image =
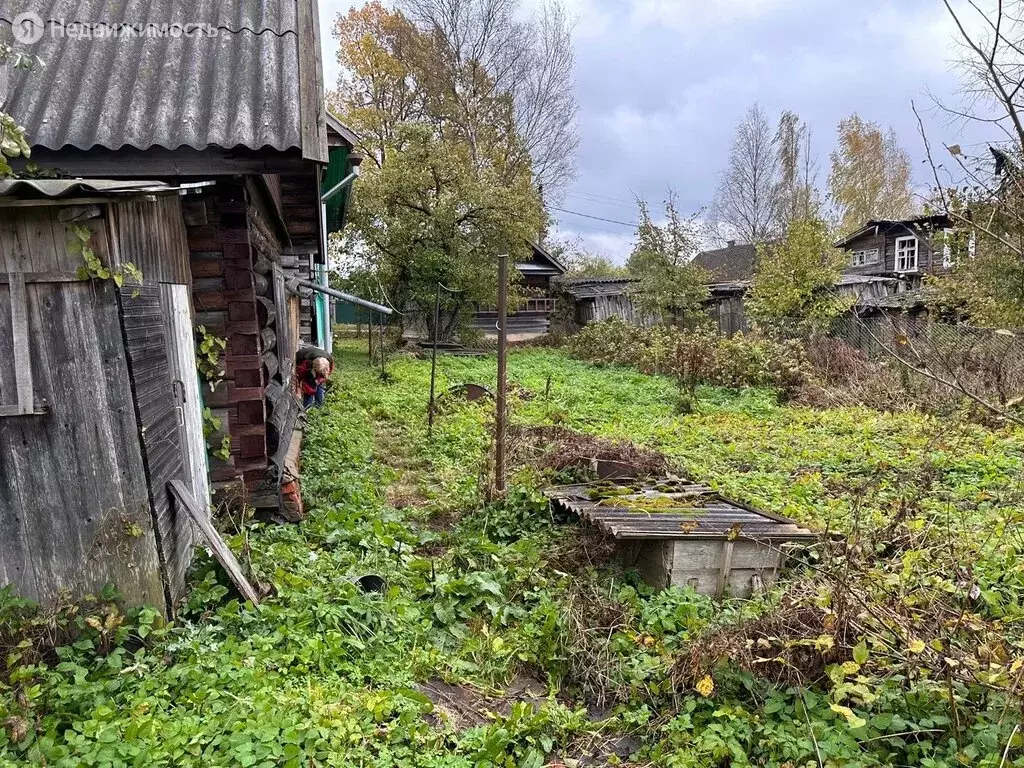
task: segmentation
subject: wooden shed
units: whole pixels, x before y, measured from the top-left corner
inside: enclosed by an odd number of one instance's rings
[[[657,319],[642,312],[634,302],[632,293],[638,280],[626,277],[563,277],[555,280],[554,287],[557,302],[556,313],[560,333],[571,333],[587,325],[615,318],[640,326],[656,325]]]
[[[194,541],[191,523],[176,511],[166,484],[181,479],[199,500],[209,499],[200,385],[195,362],[188,248],[181,213],[181,190],[155,181],[0,181],[0,584],[13,584],[21,595],[48,602],[64,592],[75,598],[114,582],[129,603],[171,607],[183,594]],[[86,278],[77,227],[89,235],[85,245],[115,275],[131,263],[142,271],[142,281]]]
[[[784,563],[787,550],[794,544],[814,540],[817,535],[789,520],[723,497],[705,485],[676,480],[612,481],[552,488],[545,493],[557,508],[593,525],[619,542],[620,555],[626,565],[635,567],[648,584],[660,589],[672,586],[691,587],[700,593],[720,596],[747,597],[774,581]]]

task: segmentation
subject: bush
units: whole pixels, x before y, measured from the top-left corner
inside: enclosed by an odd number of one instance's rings
[[[566,342],[566,349],[575,357],[594,364],[631,366],[647,374],[663,374],[675,376],[688,388],[700,384],[717,385],[732,388],[773,387],[788,395],[806,384],[809,370],[802,345],[797,341],[781,341],[754,334],[726,338],[706,330],[683,331],[667,326],[644,328],[631,325],[617,318],[588,326]]]

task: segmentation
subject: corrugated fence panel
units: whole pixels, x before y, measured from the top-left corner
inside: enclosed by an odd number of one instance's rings
[[[13,583],[20,594],[43,601],[51,601],[64,589],[76,597],[99,590],[107,583],[115,583],[129,603],[163,606],[163,592],[142,457],[114,287],[111,283],[30,283],[27,294],[35,395],[50,403],[47,414],[0,419],[0,584]],[[9,292],[0,290],[0,318],[10,313]]]
[[[122,262],[132,262],[141,270],[147,283],[158,282],[191,285],[191,277],[187,236],[182,215],[180,198],[175,195],[164,195],[152,200],[141,199],[111,204],[111,215],[116,224],[119,241],[119,254]]]
[[[140,288],[125,288],[122,292],[122,314],[129,361],[140,420],[143,427],[143,443],[153,507],[157,522],[158,542],[166,572],[172,601],[179,599],[184,593],[186,573],[191,563],[193,542],[191,524],[185,514],[179,516],[166,485],[172,480],[190,482],[184,466],[180,427],[181,412],[176,405],[169,348],[165,333],[164,314],[166,310],[161,301],[160,285],[146,285]]]

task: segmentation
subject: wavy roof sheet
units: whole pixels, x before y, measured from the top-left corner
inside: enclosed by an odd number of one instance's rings
[[[4,0],[0,13],[0,34],[9,34],[12,19],[22,12],[36,12],[49,26],[39,42],[18,48],[38,56],[46,63],[40,71],[12,73],[4,107],[27,129],[32,145],[50,149],[103,147],[114,151],[126,147],[204,150],[208,147],[288,150],[302,146],[297,0],[230,2],[211,0]],[[117,25],[128,24],[143,30],[147,24],[204,24],[217,31],[215,35],[153,37],[145,35],[80,39],[54,32],[73,23]]]

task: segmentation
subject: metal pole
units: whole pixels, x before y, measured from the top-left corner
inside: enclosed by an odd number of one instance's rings
[[[497,492],[501,493],[505,492],[506,436],[506,428],[507,408],[506,404],[507,388],[507,325],[508,303],[508,254],[498,256],[498,367],[496,429],[495,472],[495,487]]]
[[[380,314],[380,326],[379,349],[381,361],[381,376],[382,382],[386,377],[385,341],[385,322],[384,315]]]
[[[373,337],[374,333],[373,322],[373,316],[372,314],[367,317],[368,356],[368,365],[372,368],[374,364],[373,351]]]
[[[300,279],[297,279],[289,282],[293,285],[322,293],[327,295],[365,308],[383,315],[389,316],[394,313],[391,308],[365,300],[347,293],[340,291],[309,281]]]
[[[430,390],[429,410],[428,417],[428,437],[432,436],[435,414],[435,396],[437,356],[439,331],[439,318],[441,291],[441,285],[439,282],[437,286],[434,319],[434,335],[432,349],[432,360]]]

